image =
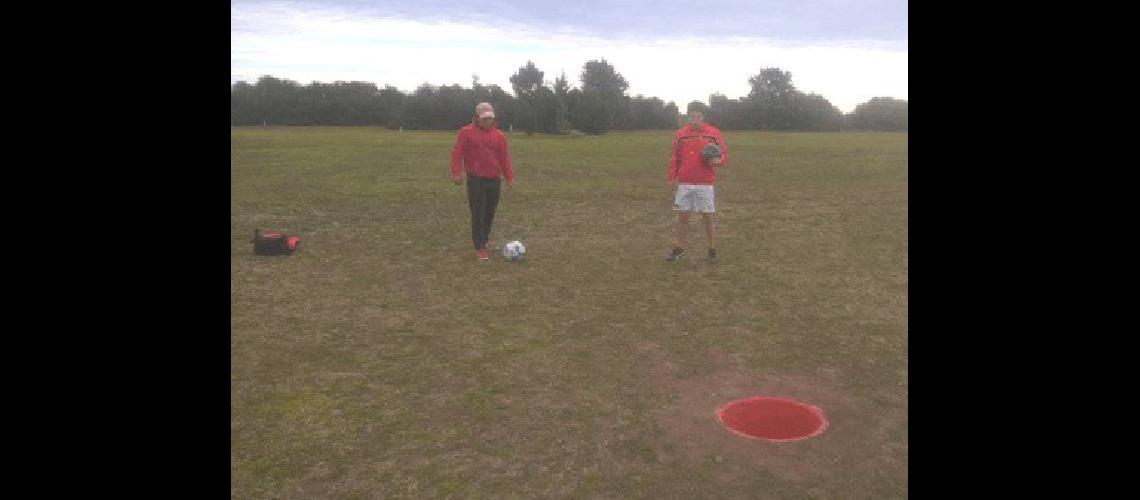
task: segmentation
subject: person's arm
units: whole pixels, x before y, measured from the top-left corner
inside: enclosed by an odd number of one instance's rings
[[[450,172],[452,180],[456,184],[460,183],[461,178],[462,148],[463,130],[461,129],[457,136],[451,152],[451,163]]]
[[[507,141],[505,135],[500,132],[500,147],[498,150],[498,159],[501,166],[508,185],[512,185],[514,177],[513,171],[508,150]]]

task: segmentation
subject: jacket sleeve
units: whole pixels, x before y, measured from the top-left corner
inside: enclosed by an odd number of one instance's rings
[[[680,159],[678,155],[678,134],[675,133],[672,139],[672,143],[670,160],[668,174],[668,180],[671,182],[677,178],[679,170],[679,161]]]
[[[451,164],[450,169],[451,177],[454,178],[460,177],[461,166],[462,162],[462,146],[463,130],[461,129],[458,133],[451,152]]]
[[[498,160],[502,168],[503,174],[506,179],[509,183],[513,183],[514,176],[507,144],[506,136],[500,132],[500,147],[498,150]]]

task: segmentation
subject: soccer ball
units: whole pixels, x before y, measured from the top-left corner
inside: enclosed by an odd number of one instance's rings
[[[503,255],[506,260],[514,262],[522,260],[526,250],[524,245],[520,241],[514,240],[516,241],[511,241],[503,246]]]
[[[713,143],[709,143],[704,146],[701,151],[701,156],[704,161],[709,161],[716,158],[720,158],[722,155],[721,148],[717,144]]]

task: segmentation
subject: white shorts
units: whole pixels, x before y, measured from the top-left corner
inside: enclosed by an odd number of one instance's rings
[[[675,211],[707,213],[715,213],[715,191],[713,185],[680,184],[677,188],[673,207]]]

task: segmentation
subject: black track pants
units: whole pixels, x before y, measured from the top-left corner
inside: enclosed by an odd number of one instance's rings
[[[474,246],[476,250],[485,248],[490,233],[493,220],[500,196],[501,180],[485,178],[474,176],[467,176],[467,187],[471,219],[471,233]]]

